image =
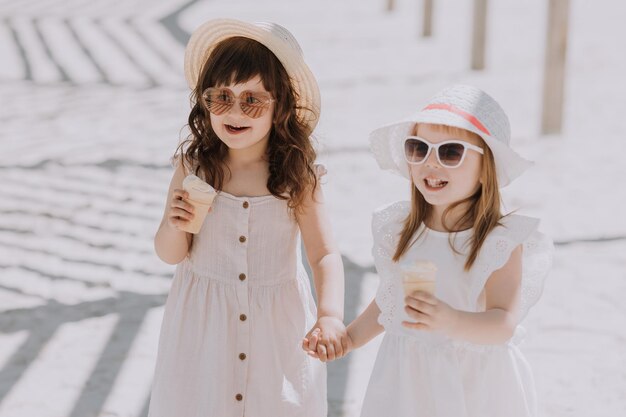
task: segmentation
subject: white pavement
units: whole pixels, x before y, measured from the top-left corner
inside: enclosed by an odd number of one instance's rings
[[[486,72],[469,72],[470,2],[437,1],[434,38],[418,39],[419,1],[396,1],[397,11],[385,13],[385,1],[209,1],[89,0],[0,0],[0,263],[0,417],[145,417],[163,305],[173,269],[157,260],[151,242],[161,216],[171,170],[168,163],[186,120],[189,98],[181,73],[184,36],[206,18],[221,17],[276,21],[294,31],[321,86],[324,110],[318,133],[321,160],[328,168],[325,190],[331,217],[346,267],[346,320],[354,318],[372,298],[378,281],[371,259],[370,213],[375,207],[407,196],[408,185],[399,178],[379,172],[366,147],[368,131],[407,114],[443,85],[457,82],[474,83],[496,96],[511,115],[514,146],[538,164],[527,176],[504,190],[506,207],[543,218],[543,228],[558,242],[554,267],[542,299],[526,321],[529,336],[523,347],[535,371],[543,415],[554,417],[617,416],[626,410],[626,275],[625,163],[626,146],[622,139],[625,130],[626,58],[624,51],[626,6],[616,2],[572,0],[564,135],[556,138],[538,135],[546,5],[541,0],[490,2]],[[357,417],[379,340],[329,366],[329,416]]]

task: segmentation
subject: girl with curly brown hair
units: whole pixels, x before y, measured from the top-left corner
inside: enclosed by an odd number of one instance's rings
[[[318,177],[324,173],[314,163],[316,154],[310,138],[319,118],[320,100],[317,84],[302,57],[300,48],[290,32],[277,24],[250,24],[234,20],[220,19],[207,22],[194,32],[185,51],[185,74],[192,91],[192,109],[188,119],[191,135],[178,148],[164,216],[155,239],[156,252],[163,261],[178,265],[165,309],[150,407],[150,417],[248,416],[299,416],[326,417],[326,365],[306,355],[299,347],[303,337],[322,338],[329,360],[343,356],[346,332],[343,323],[344,276],[341,257],[332,236]],[[183,179],[192,172],[216,189],[217,195],[197,235],[182,231],[197,213],[182,186]],[[318,299],[316,308],[300,253],[300,234],[313,275]]]

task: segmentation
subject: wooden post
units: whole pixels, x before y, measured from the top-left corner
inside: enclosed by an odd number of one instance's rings
[[[422,37],[430,37],[432,34],[432,28],[433,2],[434,0],[424,0],[423,24],[423,28]]]
[[[394,0],[387,0],[387,11],[392,12],[394,8]]]
[[[562,128],[566,55],[568,35],[568,24],[570,0],[549,0],[548,22],[543,91],[542,134],[549,134],[560,133]]]
[[[486,36],[487,14],[487,0],[474,0],[473,26],[471,60],[471,69],[476,70],[483,70],[485,66],[485,48]]]

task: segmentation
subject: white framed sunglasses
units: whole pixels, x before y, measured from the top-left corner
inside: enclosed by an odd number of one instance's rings
[[[434,144],[418,136],[408,136],[405,140],[404,145],[404,149],[406,161],[412,165],[418,165],[424,163],[428,158],[432,150],[435,150],[438,162],[443,166],[447,168],[456,168],[460,166],[464,160],[468,149],[479,153],[483,156],[484,152],[482,148],[461,140],[450,140]]]

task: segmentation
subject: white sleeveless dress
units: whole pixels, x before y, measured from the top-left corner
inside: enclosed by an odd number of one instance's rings
[[[301,340],[316,321],[316,310],[307,274],[301,262],[299,228],[286,202],[273,196],[238,197],[221,191],[216,198],[199,234],[195,235],[189,256],[177,266],[171,289],[165,306],[149,412],[149,417],[327,417],[326,369],[324,364],[306,355],[301,348]]]
[[[451,339],[438,332],[422,331],[404,328],[400,322],[410,319],[404,310],[404,297],[399,266],[391,260],[403,222],[410,210],[410,202],[398,202],[377,211],[373,215],[374,256],[381,283],[376,295],[376,302],[381,311],[378,321],[386,329],[369,383],[362,409],[361,417],[535,417],[537,412],[535,389],[531,369],[517,346],[522,339],[523,329],[518,326],[514,337],[506,343],[497,345],[479,345]],[[518,215],[508,215],[502,221],[503,225],[493,230],[484,243],[477,260],[469,272],[463,270],[466,257],[454,254],[449,245],[450,234],[427,229],[403,257],[400,262],[416,259],[433,261],[438,266],[435,296],[457,309],[472,312],[484,311],[483,288],[491,273],[505,264],[514,248],[523,244],[522,301],[522,319],[541,295],[544,279],[551,265],[553,248],[551,240],[537,232],[538,220]],[[455,247],[461,249],[471,236],[472,230],[456,233]]]

